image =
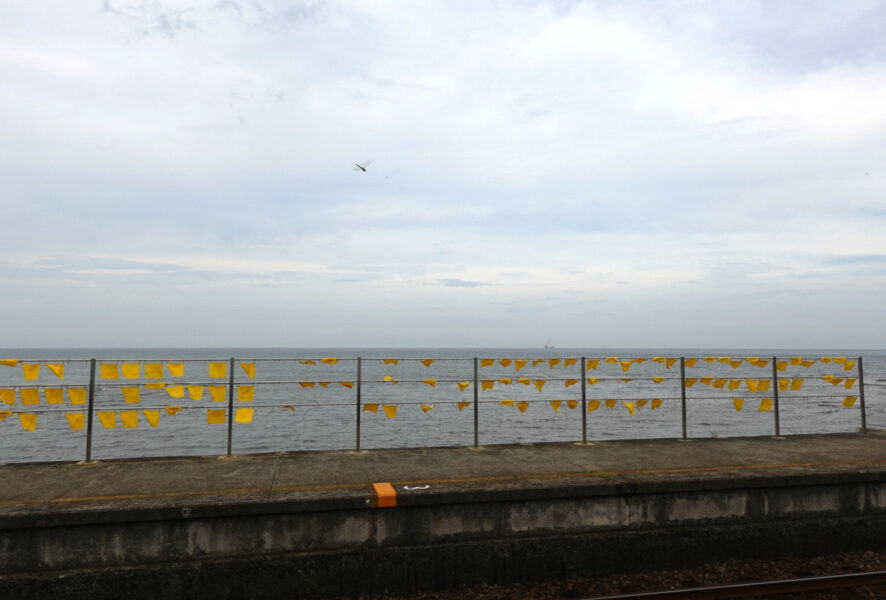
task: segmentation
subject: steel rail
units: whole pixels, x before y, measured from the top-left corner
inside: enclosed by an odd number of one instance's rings
[[[628,600],[691,599],[702,598],[706,600],[718,600],[735,599],[783,593],[795,593],[831,590],[874,585],[886,584],[886,570],[868,572],[767,581],[680,589],[655,592],[645,592],[591,597],[584,600]]]

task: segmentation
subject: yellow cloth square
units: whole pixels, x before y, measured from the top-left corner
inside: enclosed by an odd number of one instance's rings
[[[104,428],[116,428],[116,412],[100,411],[96,413],[101,423]]]
[[[516,403],[516,406],[521,413],[525,412],[529,406],[529,402],[525,401],[521,401]]]
[[[853,407],[857,399],[857,397],[853,396],[847,396],[845,400],[841,403],[845,407]]]
[[[848,378],[845,380],[844,387],[847,389],[851,388],[856,383],[857,379],[855,378]]]
[[[254,400],[254,386],[247,386],[243,385],[241,386],[237,386],[237,400],[245,402],[252,401]]]
[[[779,380],[779,390],[782,391],[787,391],[789,387],[791,381],[782,379],[783,380]]]
[[[628,372],[631,367],[634,363],[634,361],[632,360],[620,360],[620,364],[623,371],[624,372]]]
[[[564,387],[569,387],[578,383],[578,380],[574,379],[567,379],[564,383]]]
[[[698,359],[696,358],[687,358],[689,359],[685,359],[684,364],[688,367],[693,368],[697,363]]]
[[[189,385],[187,386],[189,397],[193,400],[198,401],[202,399],[204,392],[204,385]]]
[[[166,367],[172,377],[182,377],[184,374],[184,362],[179,362],[173,363],[167,362]]]
[[[209,391],[213,401],[217,402],[221,402],[225,401],[226,397],[226,388],[223,386],[208,386]]]
[[[223,362],[209,362],[209,377],[214,378],[223,378],[227,377],[227,363]]]
[[[64,364],[60,363],[46,363],[47,368],[52,372],[60,379],[64,379]]]
[[[599,359],[587,359],[586,364],[587,368],[593,369],[597,369],[600,361]]]
[[[395,418],[398,406],[396,405],[383,405],[383,409],[387,418]]]
[[[161,363],[147,363],[144,368],[145,374],[145,378],[156,379],[162,379],[164,375],[163,372],[163,367]]]
[[[743,407],[743,399],[739,398],[734,398],[733,401],[734,407],[736,411],[741,411]]]
[[[546,382],[543,380],[538,379],[533,382],[533,383],[537,388],[539,392],[541,392],[543,387],[544,386]]]
[[[38,388],[21,388],[20,391],[21,401],[22,405],[28,406],[31,405],[37,405],[40,403],[39,396],[39,392]]]
[[[69,424],[70,429],[75,430],[81,430],[84,428],[85,422],[84,414],[79,412],[75,413],[66,413],[66,418]]]
[[[669,369],[677,362],[677,358],[667,358],[666,363],[666,368]],[[691,359],[693,362],[693,366],[695,363],[695,359]]]
[[[598,400],[589,400],[587,403],[587,410],[589,413],[597,410],[600,408],[601,402]]]
[[[166,390],[168,394],[171,398],[179,399],[184,397],[184,385],[167,385]]]
[[[25,380],[29,381],[33,381],[37,379],[39,375],[40,368],[41,364],[22,364],[23,375]]]
[[[492,380],[483,380],[481,383],[481,390],[492,390],[494,387],[494,381]]]
[[[120,416],[121,422],[124,428],[138,428],[138,411],[121,411]]]
[[[73,405],[81,405],[86,404],[87,398],[86,389],[82,388],[67,388],[67,391],[70,402]]]
[[[758,381],[755,379],[745,379],[746,386],[749,392],[753,393],[757,392],[758,388]]]
[[[611,356],[604,359],[606,363],[613,364],[617,363],[619,359],[617,358],[619,357]]]
[[[762,398],[759,407],[759,411],[771,411],[772,407],[772,398]]]
[[[837,364],[843,364],[847,361],[846,357],[833,357],[833,362]]]
[[[685,382],[685,387],[690,388],[697,382],[697,378],[687,378],[683,381]]]
[[[726,383],[727,379],[717,379],[712,382],[713,387],[718,389],[722,389]]]
[[[739,388],[741,384],[741,380],[739,379],[731,379],[727,385],[728,389],[733,390],[737,389]]]
[[[786,361],[777,361],[777,362],[776,366],[778,371],[785,371],[788,365],[788,361],[784,360]]]
[[[36,427],[37,419],[37,414],[31,413],[18,413],[19,418],[22,429],[29,431],[34,431]]]
[[[851,370],[855,367],[856,361],[849,361],[847,360],[844,364],[842,369],[847,371]]]
[[[571,358],[564,360],[564,368],[568,368],[568,367],[577,363],[577,359]]]
[[[605,404],[608,409],[612,409],[616,406],[617,402],[616,400],[612,399],[606,399]]]
[[[226,413],[225,409],[207,409],[207,424],[211,425],[220,424],[224,424],[226,421]]]
[[[816,361],[814,360],[805,360],[801,362],[801,366],[808,368],[812,366]]]
[[[100,377],[103,379],[108,379],[113,380],[119,378],[118,371],[118,365],[115,363],[102,363],[100,366]]]
[[[44,388],[44,394],[46,398],[47,404],[62,404],[64,401],[62,388]]]
[[[770,391],[771,380],[767,379],[758,380],[758,385],[757,390],[761,392],[765,392]]]
[[[494,359],[481,359],[480,362],[480,367],[483,368],[493,366],[494,362]]]
[[[802,388],[803,384],[803,380],[798,378],[796,378],[791,380],[790,389],[795,391],[803,389]]]
[[[121,363],[121,373],[123,378],[128,379],[137,379],[140,377],[141,363]]]
[[[553,368],[561,362],[561,359],[555,358],[548,361],[549,364],[549,368]]]
[[[507,367],[511,364],[511,360],[509,359],[501,359],[497,362],[503,367]]]
[[[255,362],[247,363],[240,362],[239,364],[241,368],[244,372],[249,378],[255,378]]]
[[[653,399],[651,406],[651,409],[654,410],[660,406],[661,406],[662,402],[660,399]]]
[[[465,408],[469,406],[471,404],[468,402],[458,402],[457,405],[458,410],[461,411]]]
[[[379,404],[375,403],[372,403],[368,404],[364,404],[362,408],[363,411],[366,412],[377,413],[378,407],[379,409]]]
[[[768,360],[758,360],[754,365],[760,368],[764,368],[769,365],[770,361]]]
[[[14,389],[0,389],[0,401],[8,405],[14,405],[15,401],[15,393]]]
[[[798,366],[803,362],[803,358],[801,357],[794,357],[790,359],[790,365],[794,366]]]
[[[250,408],[237,408],[235,414],[235,422],[244,424],[252,422],[254,411],[254,409]]]
[[[160,411],[158,410],[143,409],[142,412],[145,418],[151,427],[156,427],[159,423]]]

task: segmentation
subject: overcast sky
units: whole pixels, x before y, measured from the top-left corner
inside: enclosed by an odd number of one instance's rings
[[[211,0],[0,0],[0,346],[540,346],[549,338],[560,347],[886,347],[886,2],[640,2],[636,1],[534,2]],[[371,158],[367,173],[351,167]]]

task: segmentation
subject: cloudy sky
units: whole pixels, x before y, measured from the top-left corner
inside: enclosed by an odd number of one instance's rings
[[[886,347],[886,2],[503,1],[87,0],[0,0],[0,315],[0,346],[540,346],[548,338],[561,347],[661,346],[872,348]],[[351,167],[371,158],[365,174]]]

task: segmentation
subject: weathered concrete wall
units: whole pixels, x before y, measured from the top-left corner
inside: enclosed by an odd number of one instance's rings
[[[610,484],[438,494],[404,495],[398,508],[373,509],[357,498],[322,505],[293,502],[239,507],[184,507],[176,509],[57,514],[42,520],[30,515],[0,520],[0,598],[58,598],[154,598],[158,596],[227,599],[320,597],[353,594],[404,593],[489,582],[507,582],[672,567],[734,557],[774,557],[886,546],[886,476],[878,472],[853,475],[707,480],[630,485]]]

